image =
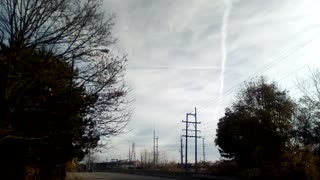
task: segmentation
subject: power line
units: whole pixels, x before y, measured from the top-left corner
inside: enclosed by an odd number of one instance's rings
[[[280,82],[285,79],[289,77],[295,73],[305,68],[305,67],[309,67],[308,66],[306,63],[305,65],[301,66],[298,68],[292,71],[286,75],[282,77],[277,81]]]
[[[214,126],[216,126],[215,124],[211,124],[211,122],[209,122],[202,125],[206,125],[203,129],[202,127],[202,133],[205,134],[209,132],[214,132]],[[306,64],[292,71],[286,75],[282,77],[281,77],[279,81],[281,81],[285,79],[290,76],[296,72],[301,70],[305,68],[307,66]],[[293,88],[298,86],[296,85],[294,85],[287,89],[288,90],[292,89]],[[209,124],[211,125],[208,126],[208,124]],[[305,82],[304,80],[303,82]]]
[[[277,81],[280,82],[289,77],[295,73],[305,68],[305,67],[309,67],[308,66],[306,63],[305,65],[301,66],[298,68],[292,71],[286,75],[280,78],[281,79]],[[288,90],[293,89],[291,88],[296,87],[296,85],[295,85],[291,86],[291,87],[286,90]],[[204,123],[203,125],[211,124],[209,121],[208,123]],[[206,129],[210,127],[206,126]],[[214,105],[217,103],[212,104]]]
[[[249,80],[265,72],[271,68],[271,67],[280,62],[284,60],[288,57],[294,53],[299,49],[305,46],[311,42],[315,39],[320,35],[320,32],[316,33],[311,37],[301,42],[294,47],[284,53],[276,58],[276,59],[269,64],[270,65],[265,66],[256,72],[252,75],[247,78],[243,81],[241,81],[233,86],[224,93],[220,95],[213,99],[214,103],[216,103],[216,99],[217,100],[221,98],[225,95],[227,95],[231,93],[234,89],[248,80]],[[203,107],[205,108],[202,109],[207,109],[207,107],[212,103],[210,103]]]

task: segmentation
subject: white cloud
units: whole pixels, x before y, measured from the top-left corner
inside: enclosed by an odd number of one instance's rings
[[[198,106],[199,118],[203,124],[199,126],[206,138],[207,160],[215,160],[220,157],[213,142],[216,124],[224,109],[230,102],[239,83],[258,71],[266,75],[271,79],[280,80],[281,87],[289,87],[293,85],[291,79],[298,75],[304,75],[307,71],[306,64],[315,67],[320,67],[319,61],[320,55],[319,48],[320,38],[316,38],[311,42],[301,47],[297,45],[320,31],[319,21],[320,15],[320,2],[316,0],[285,0],[281,1],[277,0],[241,0],[233,1],[233,7],[229,17],[227,48],[228,60],[226,64],[224,98],[219,98],[219,76],[222,69],[216,68],[221,66],[221,49],[220,44],[222,19],[224,7],[224,1],[200,0],[163,0],[159,1],[155,0],[105,0],[104,8],[109,12],[117,13],[116,23],[114,33],[119,39],[116,47],[128,53],[129,62],[126,80],[133,90],[130,96],[136,99],[133,104],[135,111],[128,128],[133,130],[111,140],[115,147],[108,150],[106,154],[110,159],[114,156],[125,158],[132,141],[136,143],[137,152],[144,148],[151,148],[153,143],[153,128],[155,122],[161,150],[167,151],[170,159],[179,160],[178,150],[180,146],[179,138],[182,133],[183,123],[180,123],[186,112],[192,111],[194,107]],[[192,152],[194,148],[190,139],[189,158],[193,162]],[[288,56],[284,55],[291,50],[295,50]],[[199,146],[199,156],[201,156],[201,146]],[[272,64],[271,68],[266,71],[264,70]],[[234,86],[234,90],[228,91]]]

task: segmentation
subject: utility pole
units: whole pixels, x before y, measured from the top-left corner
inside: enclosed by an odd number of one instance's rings
[[[158,141],[159,139],[157,135],[156,140],[156,165],[158,165],[159,161],[159,155],[158,146],[159,148],[158,144]]]
[[[153,142],[154,144],[153,149],[153,153],[154,167],[156,164],[156,152],[155,147],[156,149],[155,145],[156,147],[155,142],[155,129],[154,131]]]
[[[197,123],[198,125],[197,120],[197,110],[195,107],[195,114],[194,112],[195,122],[194,124],[195,128],[195,167],[197,164]]]
[[[181,147],[180,150],[181,164],[181,168],[183,165],[183,138],[181,135],[180,139],[180,143]]]
[[[185,123],[186,123],[186,129],[182,129],[186,131],[186,135],[183,135],[183,137],[186,137],[186,145],[185,149],[186,147],[185,160],[186,160],[185,164],[187,167],[187,149],[188,149],[187,147],[188,143],[187,139],[190,137],[195,138],[195,166],[197,166],[197,139],[200,138],[202,138],[196,134],[200,131],[197,129],[197,125],[201,123],[197,121],[197,110],[195,107],[195,113],[187,113],[186,116],[186,121],[181,121]],[[193,122],[188,120],[189,115],[190,116],[194,116],[195,121]],[[192,130],[188,129],[189,125],[189,124],[193,124],[194,128],[194,130]],[[195,135],[194,136],[188,135],[188,131],[193,131]]]
[[[205,147],[204,138],[202,138],[203,142],[203,160],[205,163]]]
[[[129,148],[128,160],[130,163],[131,159],[131,155],[130,146]]]
[[[185,165],[187,169],[188,159],[188,128],[189,124],[188,119],[188,112],[186,115],[186,121],[182,121],[184,120],[181,121],[186,123],[186,131],[185,138],[186,136],[185,141]]]

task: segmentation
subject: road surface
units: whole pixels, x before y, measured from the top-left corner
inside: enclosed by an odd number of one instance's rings
[[[81,172],[77,173],[75,172],[71,172],[67,174],[67,180],[177,180],[172,178],[159,177],[147,176],[138,175],[126,174],[114,173],[98,172],[100,173],[94,172]]]

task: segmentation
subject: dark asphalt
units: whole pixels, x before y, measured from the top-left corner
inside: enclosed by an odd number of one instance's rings
[[[125,174],[115,173],[97,172],[69,172],[67,175],[67,180],[169,180],[177,180],[174,178],[157,177],[149,176],[137,175]]]

